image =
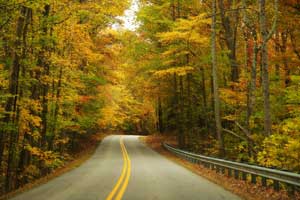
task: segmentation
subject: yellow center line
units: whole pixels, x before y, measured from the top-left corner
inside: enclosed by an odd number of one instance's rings
[[[126,189],[129,181],[130,175],[131,165],[129,157],[125,146],[123,140],[123,138],[120,138],[120,145],[122,152],[124,162],[122,171],[121,175],[118,180],[115,186],[106,199],[107,200],[112,200],[116,193],[120,187],[121,186],[121,188],[118,193],[115,199],[117,200],[121,200]],[[125,182],[124,180],[125,177]],[[123,184],[121,183],[123,182]],[[120,185],[122,184],[122,186]]]
[[[131,171],[131,164],[130,159],[125,146],[122,140],[122,145],[124,149],[125,152],[128,165],[126,177],[124,182],[120,190],[115,199],[116,200],[121,200],[123,196],[128,185]]]

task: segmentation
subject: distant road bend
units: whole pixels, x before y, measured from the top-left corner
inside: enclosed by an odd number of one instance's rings
[[[239,197],[227,191],[221,187],[195,174],[158,154],[139,141],[138,136],[110,136],[105,138],[92,157],[81,166],[65,174],[29,191],[14,197],[13,200],[122,200],[213,200],[222,200],[226,199],[231,200],[240,199]]]

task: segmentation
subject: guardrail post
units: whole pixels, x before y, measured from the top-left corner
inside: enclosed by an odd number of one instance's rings
[[[239,171],[238,170],[234,170],[234,177],[235,179],[239,179]]]
[[[246,181],[247,179],[247,173],[246,172],[242,172],[242,180]]]
[[[231,177],[232,177],[232,169],[228,168],[228,176]]]
[[[251,174],[251,183],[256,184],[257,180],[256,182],[256,178],[257,176],[253,174]]]
[[[288,184],[287,186],[288,194],[290,197],[294,197],[296,189],[297,188],[293,185]]]
[[[267,185],[267,178],[265,177],[261,177],[261,180],[262,186],[266,187]]]
[[[278,191],[280,188],[279,181],[275,180],[273,180],[273,186],[275,191]]]
[[[222,174],[225,174],[225,169],[226,168],[222,167]]]
[[[300,175],[296,173],[289,172],[272,169],[258,166],[235,162],[217,158],[200,155],[174,148],[166,144],[163,144],[165,149],[186,160],[190,161],[194,163],[198,163],[209,169],[226,174],[230,177],[234,176],[235,180],[241,178],[246,181],[250,175],[251,183],[256,184],[257,182],[257,177],[259,177],[261,183],[264,187],[268,186],[268,180],[273,180],[273,186],[274,190],[281,190],[281,184],[287,185],[287,189],[289,193],[294,193],[299,190],[300,186]]]

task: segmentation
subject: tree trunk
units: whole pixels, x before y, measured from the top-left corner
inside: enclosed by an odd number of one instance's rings
[[[193,121],[192,104],[192,93],[191,88],[192,74],[190,73],[188,73],[186,78],[187,80],[187,100],[188,104],[187,107],[188,105],[187,114],[187,121],[188,119],[187,127],[190,129],[193,127]],[[192,130],[188,130],[190,131]]]
[[[178,143],[180,143],[180,139],[181,135],[179,130],[180,126],[180,119],[179,114],[180,116],[179,105],[179,98],[178,91],[177,76],[175,72],[173,76],[174,86],[173,84],[174,88],[174,101],[173,110],[175,117],[175,122],[176,122],[174,127],[177,132],[177,137]]]
[[[171,6],[170,4],[171,8],[171,12],[172,20],[175,21],[176,19],[176,10],[174,0],[171,0]]]
[[[163,133],[164,131],[163,117],[163,113],[161,99],[162,98],[158,97],[158,128],[160,133]]]
[[[47,116],[48,114],[48,95],[49,85],[47,82],[43,82],[45,83],[42,83],[42,113],[41,117],[42,121],[41,138],[41,148],[45,150],[47,149],[47,141],[46,137],[48,126]],[[43,68],[43,75],[46,77],[48,77],[50,73],[49,63],[46,60],[46,55],[47,47],[44,46],[41,51],[40,54],[38,61],[39,66],[42,66]],[[49,17],[50,9],[50,5],[46,4],[44,8],[44,14],[43,14],[46,19]],[[44,23],[43,26],[43,33],[44,37],[46,37],[48,33],[48,23]]]
[[[300,59],[300,50],[298,48],[297,42],[296,38],[294,34],[294,31],[290,31],[290,33],[289,31],[290,37],[292,48],[294,52],[298,59],[299,61]]]
[[[19,134],[24,135],[23,140],[24,141],[22,141],[18,139],[17,140],[18,143],[22,143],[21,152],[19,155],[19,159],[18,164],[16,176],[17,180],[16,184],[16,188],[19,188],[25,181],[25,180],[21,175],[22,173],[25,169],[29,162],[30,156],[29,151],[25,149],[26,145],[26,141],[32,137],[26,132],[22,132],[24,133],[18,133],[19,137]],[[28,57],[27,52],[28,54],[27,39],[27,35],[29,26],[32,20],[32,10],[31,8],[27,8],[27,12],[26,12],[24,28],[23,33],[23,39],[22,37],[23,42],[22,57],[24,59]],[[19,100],[21,100],[22,99],[25,88],[26,89],[24,84],[20,84]],[[22,78],[26,78],[26,69],[24,65],[21,65],[21,74]],[[17,112],[20,114],[20,105],[17,107],[19,107]]]
[[[251,130],[250,123],[250,119],[252,115],[254,108],[256,98],[255,95],[256,86],[257,72],[257,59],[259,50],[258,50],[256,38],[253,45],[253,54],[251,66],[251,72],[250,70],[251,75],[250,76],[250,80],[248,88],[248,95],[247,114],[247,128],[250,134]]]
[[[290,69],[288,63],[287,52],[287,42],[288,34],[288,30],[284,30],[281,34],[281,39],[282,45],[280,45],[280,48],[283,59],[284,73],[284,81],[285,87],[286,87],[290,86],[291,80],[290,73]]]
[[[266,4],[265,0],[259,0],[259,8],[260,28],[262,39],[261,54],[262,82],[263,88],[264,110],[264,131],[266,136],[270,136],[272,127],[271,114],[270,98],[269,83],[269,79],[268,52],[268,39],[269,41],[271,35],[274,33],[276,26],[278,11],[278,2],[279,1],[275,0],[276,13],[275,14],[275,20],[273,24],[272,30],[268,33],[267,29],[266,8]]]
[[[4,120],[8,123],[11,122],[14,127],[18,126],[17,125],[17,106],[19,90],[19,79],[22,55],[20,55],[22,51],[22,38],[24,31],[25,21],[28,16],[28,11],[29,9],[23,6],[21,9],[20,14],[17,25],[14,58],[11,74],[9,87],[9,91],[12,96],[13,97],[9,97],[6,105],[5,109],[8,113]],[[8,155],[7,168],[5,186],[5,191],[8,192],[12,190],[15,186],[14,182],[16,174],[16,169],[15,156],[17,148],[18,142],[18,130],[16,129],[11,131],[10,132],[9,152]]]
[[[184,108],[184,100],[183,91],[184,93],[183,84],[183,80],[182,76],[179,76],[179,85],[180,89],[179,102],[179,128],[178,132],[179,136],[179,147],[181,148],[185,148],[185,125]]]
[[[191,89],[192,75],[191,73],[188,73],[186,77],[187,85],[187,106],[186,121],[185,125],[187,130],[186,129],[187,143],[189,143],[189,139],[192,138],[193,134],[193,130],[194,124],[192,108],[192,93]]]
[[[222,134],[222,129],[220,113],[220,108],[219,89],[218,82],[217,69],[216,50],[216,0],[213,0],[212,7],[212,25],[211,30],[212,28],[211,45],[212,67],[213,87],[214,105],[215,121],[217,137],[219,142],[219,152],[220,156],[225,156],[225,151]]]
[[[279,39],[279,35],[278,31],[276,31],[275,36],[275,49],[276,55],[279,55],[280,53],[280,48]],[[279,63],[276,63],[275,66],[275,72],[276,80],[280,81],[280,67]]]
[[[221,19],[222,25],[224,29],[225,38],[225,42],[227,47],[229,51],[228,55],[230,63],[231,69],[231,81],[236,82],[238,81],[239,77],[239,73],[238,64],[236,56],[236,42],[238,19],[238,11],[234,11],[235,13],[235,19],[233,24],[229,17],[226,13],[226,9],[223,0],[218,0],[219,4]]]
[[[54,141],[56,134],[57,129],[57,125],[59,110],[59,103],[61,95],[62,77],[63,73],[63,69],[64,68],[60,67],[58,79],[58,82],[56,92],[55,103],[55,107],[52,118],[53,122],[51,129],[51,135],[49,141],[49,145],[48,150],[52,151],[54,148]],[[53,88],[54,90],[54,87]]]
[[[206,91],[205,74],[204,69],[202,66],[200,70],[201,72],[201,84],[203,103],[204,119],[205,126],[207,130],[209,129],[208,122],[208,111],[207,96]]]
[[[180,18],[181,16],[181,7],[180,0],[177,0],[177,18]]]

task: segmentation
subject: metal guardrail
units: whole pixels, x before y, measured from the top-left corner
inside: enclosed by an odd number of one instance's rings
[[[261,181],[262,186],[268,186],[267,180],[272,180],[272,184],[275,190],[280,190],[280,183],[285,183],[290,191],[294,192],[295,190],[300,188],[300,174],[294,173],[273,169],[252,165],[215,158],[196,154],[175,148],[165,143],[163,143],[164,148],[182,158],[194,163],[201,164],[208,168],[215,170],[224,174],[225,174],[227,170],[228,176],[232,176],[234,172],[234,176],[237,180],[241,178],[246,181],[249,175],[251,178],[251,182],[255,184],[258,177]]]

